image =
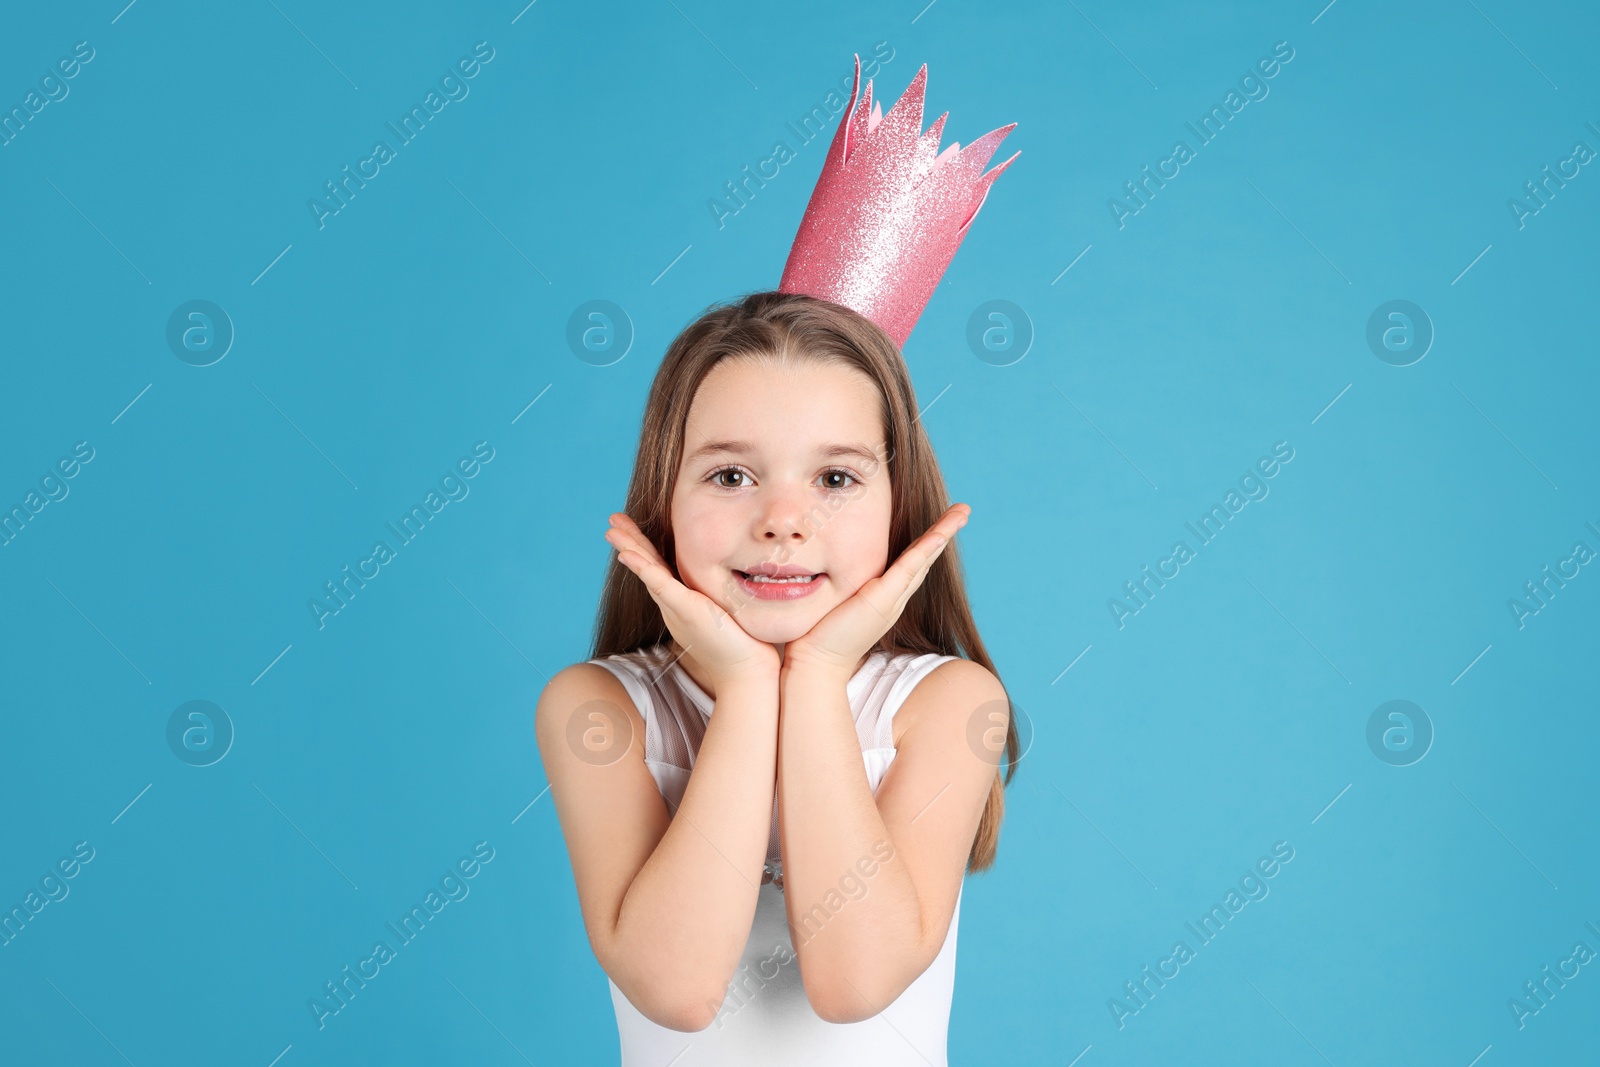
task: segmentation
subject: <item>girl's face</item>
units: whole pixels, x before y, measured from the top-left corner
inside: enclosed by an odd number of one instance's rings
[[[880,397],[871,379],[855,368],[803,360],[785,365],[733,357],[717,364],[702,382],[691,405],[670,514],[679,580],[717,602],[752,638],[780,645],[800,638],[829,611],[886,569],[892,498]],[[808,584],[751,583],[747,575],[765,565],[816,575]]]

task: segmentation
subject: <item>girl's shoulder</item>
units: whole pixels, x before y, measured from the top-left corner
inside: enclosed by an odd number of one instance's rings
[[[571,663],[550,677],[539,697],[536,712],[536,730],[541,738],[578,732],[599,721],[596,716],[607,720],[630,736],[643,736],[644,722],[642,710],[623,677],[636,677],[636,671],[647,668],[653,658],[646,653],[632,652]]]
[[[904,735],[921,721],[944,720],[951,728],[960,727],[969,721],[990,721],[989,708],[1009,714],[1008,699],[1004,687],[995,674],[981,664],[961,657],[930,658],[895,713],[893,725],[893,744],[898,748]],[[904,660],[909,663],[921,658],[921,654],[904,653],[895,655],[891,662]]]
[[[557,675],[568,675],[576,679],[590,679],[595,684],[603,685],[606,678],[617,679],[619,675],[633,677],[657,677],[670,664],[670,649],[665,643],[631,651],[600,656],[570,664]]]
[[[605,670],[621,667],[627,669],[637,669],[653,667],[658,671],[672,660],[670,645],[662,643],[625,652],[608,654],[573,664],[572,667],[593,666]]]
[[[880,672],[898,677],[908,675],[916,677],[915,690],[925,688],[924,682],[936,675],[948,681],[959,680],[981,685],[986,680],[996,685],[1000,684],[997,676],[981,664],[958,655],[910,650],[888,649],[873,653],[880,666]]]

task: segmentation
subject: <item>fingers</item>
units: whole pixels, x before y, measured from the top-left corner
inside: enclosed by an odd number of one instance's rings
[[[966,524],[972,509],[966,504],[957,504],[949,508],[933,526],[909,546],[896,561],[890,571],[901,570],[895,577],[903,580],[913,590],[957,531]]]
[[[674,573],[636,522],[620,511],[611,515],[605,538],[618,552],[618,562],[634,573],[661,611],[662,619],[671,635],[686,651],[694,646],[699,662],[713,672],[738,671],[766,656],[777,662],[777,652],[771,645],[756,642],[717,600],[685,584]]]
[[[607,541],[620,552],[631,549],[640,556],[662,567],[666,566],[665,561],[648,538],[633,520],[624,513],[618,512],[611,516],[611,525],[605,535]]]
[[[955,504],[926,531],[908,546],[883,575],[869,581],[856,594],[865,597],[875,596],[880,589],[894,599],[888,615],[875,607],[880,615],[891,619],[897,616],[925,578],[928,571],[957,531],[966,524],[971,508],[964,504]]]
[[[646,558],[635,549],[629,548],[619,552],[619,562],[635,573],[644,584],[653,598],[664,607],[669,606],[669,601],[673,599],[672,586],[679,584],[667,569],[654,561]]]
[[[941,545],[953,537],[958,530],[965,526],[969,519],[972,510],[969,505],[959,503],[951,506],[931,528],[929,532],[942,539],[937,543]]]
[[[666,564],[663,558],[633,520],[620,511],[611,517],[612,525],[606,532],[606,540],[617,549],[619,562],[635,574],[660,608],[669,630],[687,645],[685,626],[703,608],[712,608],[717,616],[716,627],[720,629],[723,609],[703,594],[686,586]]]
[[[920,537],[912,542],[884,575],[879,580],[894,597],[893,613],[895,618],[922,583],[931,567],[959,529],[966,524],[971,508],[964,504],[957,504],[948,509],[941,518]]]
[[[611,518],[612,526],[606,531],[605,538],[618,552],[619,562],[626,566],[638,576],[658,603],[667,606],[667,601],[676,601],[680,595],[678,590],[687,591],[673,574],[653,545],[634,522],[623,513],[615,513]]]

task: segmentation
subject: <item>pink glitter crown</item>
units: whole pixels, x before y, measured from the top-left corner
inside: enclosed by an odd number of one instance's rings
[[[921,67],[904,94],[884,117],[869,80],[858,104],[860,62],[857,54],[852,97],[834,137],[783,272],[779,291],[807,294],[847,306],[874,321],[902,348],[996,179],[1021,152],[985,173],[983,169],[1015,123],[993,130],[962,149],[957,141],[940,152],[939,143],[948,111],[922,131],[927,65]]]

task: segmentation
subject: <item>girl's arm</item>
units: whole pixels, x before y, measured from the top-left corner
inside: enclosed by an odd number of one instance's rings
[[[618,679],[598,664],[577,664],[558,673],[541,694],[536,715],[538,744],[568,849],[586,929],[598,962],[634,1006],[658,1024],[680,1031],[703,1030],[714,1021],[751,931],[770,831],[775,784],[778,678],[747,676],[722,683],[679,810],[671,814],[643,759],[644,723]],[[616,755],[568,740],[595,729],[602,742],[613,728],[607,721],[627,725],[616,730]]]
[[[917,684],[897,714],[911,719],[875,797],[870,788],[846,692],[847,672],[806,662],[785,663],[780,678],[778,790],[786,908],[804,987],[814,1011],[829,1023],[854,1022],[877,1015],[929,966],[941,948],[951,920],[968,858],[996,771],[998,755],[968,738],[972,729],[1005,729],[986,714],[1007,707],[1005,689],[992,673],[968,659],[944,663]]]

